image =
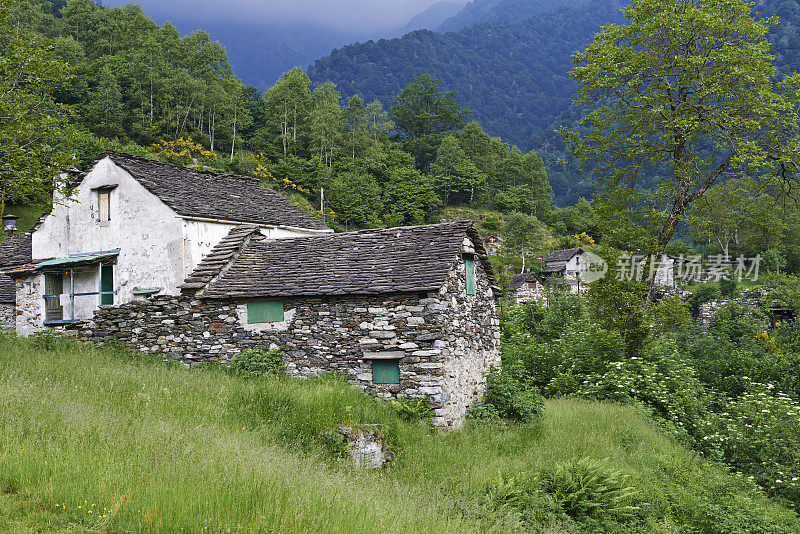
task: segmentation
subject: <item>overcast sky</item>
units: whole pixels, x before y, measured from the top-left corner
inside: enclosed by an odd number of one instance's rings
[[[363,31],[393,29],[405,24],[410,18],[440,0],[225,0],[137,0],[147,14],[160,22],[173,18],[182,20],[193,19],[210,22],[225,19],[251,23],[262,21],[266,23],[307,22],[343,30],[359,30]],[[110,7],[130,3],[125,0],[104,0],[103,5]],[[451,0],[463,4],[468,0]]]

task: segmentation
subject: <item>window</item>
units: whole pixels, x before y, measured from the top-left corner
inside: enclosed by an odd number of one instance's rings
[[[475,265],[474,260],[468,259],[464,259],[465,266],[466,288],[466,293],[469,295],[475,295],[476,291],[475,276]]]
[[[110,220],[110,190],[98,190],[98,222],[102,224],[103,223],[108,223]]]
[[[45,287],[44,291],[45,309],[45,321],[59,321],[63,320],[63,308],[60,303],[61,299],[60,296],[63,291],[63,273],[45,273],[44,276]]]
[[[113,265],[102,265],[100,269],[100,305],[110,305],[114,304],[114,292],[113,269]]]
[[[248,324],[259,323],[280,322],[284,321],[284,308],[283,301],[260,301],[256,302],[249,302],[247,305]]]
[[[374,384],[399,384],[399,359],[376,359],[372,361],[372,380]]]

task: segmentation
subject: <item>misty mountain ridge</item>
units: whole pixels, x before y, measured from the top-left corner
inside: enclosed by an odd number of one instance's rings
[[[435,30],[446,21],[457,15],[464,7],[463,2],[443,1],[437,3],[415,16],[406,24],[392,33],[390,37],[400,37],[414,31],[422,29]]]

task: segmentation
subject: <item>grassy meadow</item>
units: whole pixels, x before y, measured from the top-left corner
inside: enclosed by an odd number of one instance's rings
[[[795,514],[769,501],[743,477],[726,473],[668,438],[633,408],[578,400],[549,400],[542,420],[532,425],[506,425],[471,422],[460,432],[445,433],[401,420],[389,404],[372,400],[333,377],[303,381],[285,378],[242,379],[214,368],[194,370],[118,350],[49,339],[29,340],[0,339],[0,532],[517,532],[577,532],[588,527],[598,532],[798,532],[800,527]],[[584,461],[600,463],[627,487],[611,496],[620,501],[619,509],[606,509],[607,520],[574,523],[564,487],[552,485],[567,468]],[[387,468],[371,472],[354,470],[347,460],[332,458],[318,437],[324,432],[341,424],[379,424],[397,457]]]

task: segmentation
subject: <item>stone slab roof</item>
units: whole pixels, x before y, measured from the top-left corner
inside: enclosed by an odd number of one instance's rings
[[[531,271],[512,275],[510,278],[510,285],[512,289],[517,289],[521,287],[524,283],[533,282],[537,282],[542,283],[541,276],[536,272]]]
[[[32,258],[32,242],[30,233],[19,235],[15,235],[0,242],[0,267],[24,264],[30,262]]]
[[[31,246],[31,235],[28,233],[20,235],[15,235],[0,242],[0,272],[5,268],[14,267],[31,262],[32,249]],[[0,273],[0,304],[15,304],[15,283],[13,279],[7,275]]]
[[[493,274],[480,238],[472,225],[464,222],[385,229],[377,229],[329,235],[273,240],[267,240],[255,233],[259,230],[239,227],[217,246],[197,268],[182,287],[183,291],[207,298],[234,298],[381,294],[438,290],[444,283],[450,269],[459,258],[465,238],[470,240],[493,285]]]
[[[316,230],[330,230],[322,222],[275,191],[261,186],[256,178],[210,172],[113,152],[103,152],[96,161],[108,157],[116,164],[128,172],[147,189],[180,215],[190,217],[212,218],[267,225],[295,227]]]
[[[544,261],[547,263],[556,262],[564,262],[568,261],[576,255],[585,252],[580,248],[572,248],[570,249],[566,249],[556,251]]]

